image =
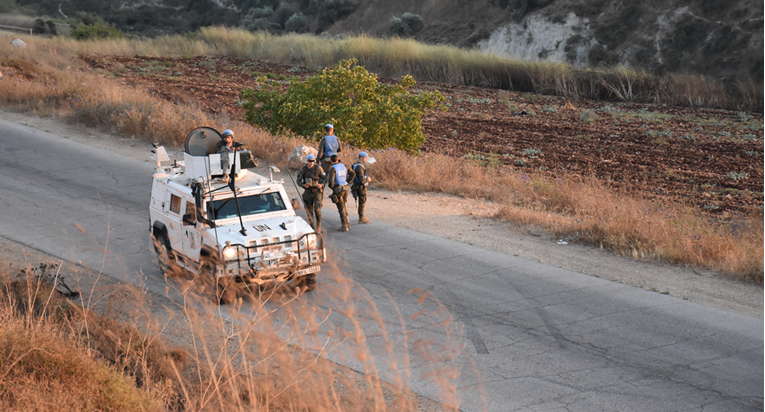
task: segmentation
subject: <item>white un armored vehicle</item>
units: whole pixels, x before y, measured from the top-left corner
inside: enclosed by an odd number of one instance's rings
[[[191,131],[186,140],[183,161],[171,162],[164,148],[156,145],[152,157],[158,163],[153,179],[150,206],[150,234],[159,258],[160,268],[166,276],[181,269],[195,274],[195,284],[211,285],[216,301],[226,303],[234,299],[238,283],[261,288],[267,285],[294,281],[301,290],[314,290],[316,282],[316,274],[327,257],[322,238],[309,224],[296,214],[281,181],[273,181],[273,172],[279,170],[272,167],[269,178],[246,170],[256,166],[249,151],[237,150],[232,153],[215,154],[215,144],[223,138],[215,129],[204,127]],[[221,156],[229,156],[229,170],[221,170]],[[232,167],[235,179],[228,178]]]

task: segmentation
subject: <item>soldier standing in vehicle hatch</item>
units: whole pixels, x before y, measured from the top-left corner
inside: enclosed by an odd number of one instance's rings
[[[353,171],[346,168],[344,164],[340,162],[340,158],[336,154],[331,156],[332,165],[328,177],[328,186],[333,189],[330,198],[337,206],[342,225],[337,231],[345,232],[349,231],[349,223],[348,214],[346,208],[346,204],[349,190],[348,181],[353,180],[355,176]]]
[[[309,154],[306,159],[306,163],[299,171],[297,175],[297,183],[305,189],[302,196],[310,224],[318,234],[321,230],[321,214],[323,186],[326,182],[326,175],[322,168],[316,165],[316,160],[313,154]]]

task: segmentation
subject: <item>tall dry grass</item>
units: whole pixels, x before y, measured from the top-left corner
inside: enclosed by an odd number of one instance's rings
[[[96,54],[135,54],[158,57],[163,56],[229,56],[267,60],[280,63],[304,65],[318,69],[331,66],[340,60],[355,58],[370,71],[386,77],[399,77],[409,73],[420,81],[439,82],[454,85],[477,86],[563,96],[572,99],[584,98],[597,100],[668,104],[677,106],[722,108],[736,110],[763,111],[763,79],[742,79],[735,83],[726,85],[715,79],[699,75],[669,74],[658,76],[641,71],[622,68],[600,69],[576,69],[566,64],[543,62],[526,62],[480,52],[442,45],[426,45],[410,39],[379,39],[362,36],[336,38],[294,34],[276,36],[265,32],[251,33],[243,30],[218,27],[209,27],[185,36],[174,35],[144,40],[126,39],[80,42],[62,38],[53,40],[63,47],[81,55]]]
[[[596,180],[553,179],[541,174],[517,173],[510,169],[495,169],[435,154],[412,157],[392,149],[373,153],[378,161],[370,170],[381,187],[441,192],[470,197],[480,197],[506,203],[506,209],[499,217],[523,224],[536,225],[557,236],[567,236],[612,249],[616,252],[640,258],[666,260],[681,264],[696,265],[763,282],[763,263],[762,214],[746,216],[733,221],[720,222],[694,208],[679,204],[661,205],[630,196],[616,194]],[[181,106],[159,100],[142,91],[122,86],[107,77],[94,75],[81,68],[75,56],[84,51],[68,49],[72,44],[102,51],[132,53],[131,47],[150,47],[143,43],[132,40],[112,40],[101,43],[76,43],[59,39],[47,40],[31,39],[28,49],[4,51],[0,56],[0,65],[19,67],[29,80],[0,81],[0,104],[43,114],[53,114],[90,126],[104,127],[123,134],[139,136],[166,144],[181,145],[188,130],[198,126],[233,129],[257,157],[281,165],[295,146],[312,143],[299,138],[273,137],[246,124],[227,121],[225,117],[211,118],[193,105]],[[230,52],[229,44],[236,43],[244,47],[254,38],[268,39],[270,35],[206,28],[199,36],[220,37],[216,47],[219,52]],[[610,93],[635,94],[632,81],[616,72],[613,84],[619,84],[618,88]],[[187,38],[171,37],[152,41],[161,44],[168,39],[183,43],[191,41]],[[368,50],[372,50],[376,40],[358,37]],[[604,87],[596,77],[591,77],[588,88]],[[549,79],[555,79],[557,66],[539,65],[549,68]],[[317,43],[315,53],[321,54],[327,46]],[[290,36],[272,37],[275,42],[284,42]],[[313,42],[313,36],[296,37]],[[193,40],[199,45],[209,44],[201,40]],[[399,54],[410,54],[405,47]]]
[[[456,410],[459,402],[455,397],[456,359],[464,356],[458,337],[448,326],[454,324],[430,296],[413,293],[412,298],[423,310],[423,316],[406,322],[400,318],[401,328],[384,321],[367,294],[337,270],[325,268],[328,287],[314,293],[310,305],[302,294],[289,286],[267,290],[261,294],[239,293],[240,299],[229,312],[212,304],[211,292],[199,280],[188,274],[170,279],[169,284],[180,289],[184,300],[174,304],[152,302],[144,292],[128,286],[102,287],[83,276],[69,272],[81,270],[64,262],[12,271],[4,262],[0,262],[0,407],[4,410],[48,410],[71,411],[89,410],[142,411],[187,410],[240,411],[352,411],[416,410],[420,401],[408,390],[411,380],[430,380],[434,387],[443,387],[445,405],[431,404],[437,410]],[[439,343],[430,343],[402,326],[409,323],[416,329],[437,329]],[[77,297],[63,297],[56,291],[64,276],[72,289],[85,291]],[[362,374],[328,361],[327,357],[354,365]],[[164,343],[174,335],[174,347]],[[322,300],[333,309],[322,308]]]

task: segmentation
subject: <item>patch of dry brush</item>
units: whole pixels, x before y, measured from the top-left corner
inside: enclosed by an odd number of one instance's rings
[[[334,330],[326,325],[332,311],[305,304],[305,297],[293,288],[273,289],[259,296],[243,294],[230,312],[212,305],[212,297],[193,287],[192,283],[171,279],[169,284],[181,287],[185,299],[176,306],[150,310],[153,304],[146,294],[129,286],[114,288],[92,286],[92,292],[66,298],[57,292],[65,276],[76,291],[77,276],[71,276],[68,263],[63,262],[13,270],[0,260],[0,410],[78,411],[85,410],[128,411],[202,410],[223,411],[376,411],[417,409],[420,401],[409,392],[410,362],[428,379],[444,388],[444,399],[450,406],[429,405],[427,411],[456,410],[454,361],[463,354],[457,340],[446,337],[438,345],[415,339],[413,334],[387,335],[386,326],[369,298],[336,270],[330,298],[345,328]],[[329,354],[352,359],[366,372],[361,375],[324,359]],[[366,335],[385,339],[378,350],[365,343]],[[436,326],[447,332],[449,320],[434,315]],[[174,329],[182,344],[168,345],[169,329]],[[383,381],[377,370],[382,366],[394,372]],[[392,355],[403,348],[408,355],[401,358]],[[426,294],[418,301],[427,309],[428,303]],[[424,310],[421,318],[427,318],[431,310]],[[452,340],[451,350],[442,350]]]

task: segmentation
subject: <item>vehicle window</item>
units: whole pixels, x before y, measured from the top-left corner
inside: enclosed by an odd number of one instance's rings
[[[192,221],[196,221],[196,211],[195,204],[187,201],[186,203],[185,214],[191,215]]]
[[[242,216],[247,216],[286,210],[287,208],[279,192],[273,192],[256,195],[238,197],[240,207]],[[223,219],[237,217],[237,208],[233,196],[232,198],[216,200],[212,201],[212,219]]]
[[[171,198],[170,211],[177,214],[180,214],[181,205],[181,201],[182,199],[178,196],[171,194]]]

